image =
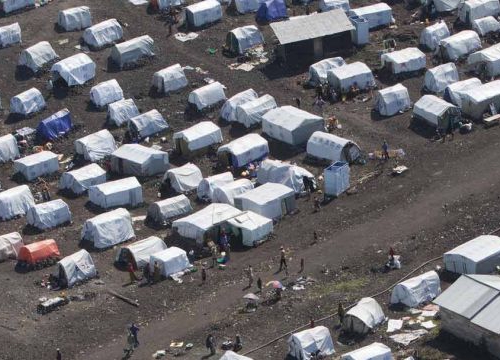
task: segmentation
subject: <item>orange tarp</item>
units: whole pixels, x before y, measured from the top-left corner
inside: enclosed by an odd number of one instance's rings
[[[60,257],[60,253],[58,247],[54,239],[47,239],[49,240],[44,240],[23,246],[19,251],[18,260],[26,262],[30,264],[35,264],[36,262],[44,260],[51,257]]]

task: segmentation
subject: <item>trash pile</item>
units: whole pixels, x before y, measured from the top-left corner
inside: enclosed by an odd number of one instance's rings
[[[437,326],[433,320],[437,318],[439,314],[439,306],[433,304],[429,304],[420,309],[410,308],[408,311],[411,316],[406,316],[399,319],[389,319],[387,325],[386,333],[392,333],[400,331],[400,333],[389,336],[392,340],[401,345],[406,346],[412,342],[427,334],[429,331]]]
[[[257,46],[245,52],[245,55],[239,58],[237,63],[230,64],[228,67],[232,70],[238,70],[249,71],[253,70],[255,66],[266,63],[270,60],[267,58],[267,54],[262,46]]]

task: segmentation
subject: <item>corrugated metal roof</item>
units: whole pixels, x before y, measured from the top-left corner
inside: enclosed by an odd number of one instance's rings
[[[270,25],[278,39],[281,45],[318,38],[353,30],[354,27],[349,20],[343,10],[339,9],[335,9],[330,11],[322,13],[317,13],[290,19],[286,21],[271,23]]]
[[[500,334],[500,297],[497,297],[489,304],[478,314],[472,319],[472,323],[475,324],[496,334]]]
[[[496,254],[500,253],[500,237],[492,235],[482,235],[460,245],[453,249],[445,253],[444,255],[455,255],[462,256],[476,262],[486,259]]]

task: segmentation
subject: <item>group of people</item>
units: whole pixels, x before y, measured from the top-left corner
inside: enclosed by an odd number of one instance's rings
[[[136,274],[136,270],[132,262],[129,262],[127,266],[127,271],[129,274],[130,280],[130,284],[140,281],[145,281],[145,283],[149,285],[157,283],[161,280],[161,269],[159,264],[156,260],[153,265],[153,269],[152,273],[148,263],[142,269],[142,278],[138,278]]]

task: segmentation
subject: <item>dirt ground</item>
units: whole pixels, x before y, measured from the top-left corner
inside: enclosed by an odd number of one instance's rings
[[[126,286],[128,275],[113,266],[116,249],[92,253],[100,278],[64,292],[69,295],[92,294],[89,299],[72,303],[43,317],[35,312],[39,297],[59,295],[36,284],[54,267],[23,274],[14,271],[14,262],[0,263],[0,359],[54,359],[57,346],[61,349],[64,359],[122,359],[127,326],[132,322],[139,323],[141,344],[132,357],[146,360],[157,350],[167,348],[173,339],[195,344],[183,357],[198,360],[208,353],[203,345],[207,333],[213,333],[219,343],[240,333],[244,344],[243,352],[253,349],[298,327],[335,311],[340,300],[346,304],[383,290],[424,262],[465,241],[499,227],[500,171],[498,166],[499,128],[485,129],[478,123],[468,135],[456,134],[452,141],[434,142],[432,131],[421,124],[412,122],[410,112],[381,120],[371,112],[373,100],[328,105],[323,109],[325,118],[335,113],[343,127],[335,133],[356,141],[366,153],[378,150],[385,138],[392,149],[403,148],[406,155],[399,163],[409,167],[409,171],[397,178],[390,175],[395,159],[386,163],[370,160],[366,164],[351,167],[351,181],[356,190],[325,205],[319,213],[313,213],[312,201],[302,198],[298,200],[299,213],[285,218],[275,226],[275,234],[271,240],[256,248],[234,251],[226,271],[208,269],[208,282],[202,286],[199,273],[184,277],[182,285],[168,279],[151,287]],[[147,34],[155,39],[156,57],[141,68],[118,72],[107,65],[110,48],[88,54],[97,64],[96,83],[114,78],[118,80],[127,98],[133,98],[142,112],[155,108],[164,115],[173,131],[181,130],[200,120],[184,116],[189,91],[204,84],[203,78],[210,77],[226,85],[228,97],[251,87],[261,94],[270,93],[280,105],[295,105],[294,98],[301,97],[303,109],[318,113],[312,106],[315,91],[301,86],[308,66],[267,64],[250,72],[229,70],[228,65],[237,60],[222,56],[222,46],[227,32],[236,27],[254,23],[253,15],[239,16],[225,12],[222,21],[200,32],[197,39],[183,44],[168,35],[168,29],[156,14],[148,14],[144,6],[135,7],[124,0],[56,0],[46,6],[0,19],[0,26],[18,21],[22,29],[23,48],[47,39],[61,58],[76,54],[81,32],[57,33],[54,24],[59,10],[83,4],[90,6],[94,23],[113,17],[125,24],[125,39]],[[40,120],[65,107],[69,109],[78,129],[55,144],[54,152],[72,157],[74,140],[104,127],[106,114],[89,106],[89,85],[77,89],[56,91],[52,94],[46,89],[47,73],[39,77],[29,77],[15,72],[20,46],[0,50],[0,96],[5,109],[11,97],[33,86],[41,90],[47,101],[47,109],[30,119],[16,121],[5,111],[1,116],[0,135],[25,126],[35,127]],[[56,239],[63,256],[78,251],[82,223],[98,212],[86,205],[87,197],[69,198],[61,196],[71,206],[73,224],[41,233],[34,233],[27,228],[25,218],[0,223],[0,233],[20,231],[26,243],[48,238]],[[416,10],[409,10],[401,3],[392,4],[397,27],[371,32],[371,44],[362,49],[345,51],[347,63],[360,59],[376,69],[383,38],[395,37],[398,49],[418,45],[418,37],[424,24],[410,24],[410,15]],[[282,280],[285,285],[306,274],[317,281],[302,291],[287,290],[279,303],[266,302],[253,314],[241,314],[242,296],[248,292],[243,270],[250,263],[262,281]],[[488,357],[439,332],[433,332],[407,348],[417,351],[418,359],[479,359]],[[186,72],[191,86],[178,94],[161,98],[150,91],[153,72],[175,63],[201,68],[209,73]],[[399,350],[382,329],[364,339],[337,340],[339,333],[334,327],[338,321],[334,318],[323,322],[332,330],[338,355],[376,340]],[[271,156],[284,160],[293,160],[319,175],[323,168],[305,162],[305,153],[271,143]],[[248,355],[255,359],[284,359],[287,350],[286,337]],[[131,210],[132,216],[145,215],[148,204],[157,200],[159,178],[143,179],[145,205]],[[385,261],[390,245],[402,256],[403,269],[386,274],[376,271]],[[408,88],[413,103],[421,96],[423,75],[401,81]],[[155,230],[138,221],[133,225],[140,240],[153,234],[168,238],[168,230]],[[0,182],[5,190],[19,184],[12,179],[12,164],[0,165]],[[277,273],[280,245],[286,246],[291,274]],[[213,160],[206,156],[194,160],[206,176],[213,174]],[[246,132],[222,123],[225,143]],[[112,290],[138,301],[140,306],[135,308],[109,295],[106,290]],[[389,293],[377,297],[392,319],[403,315],[387,309]],[[266,50],[272,51],[273,40],[269,26],[261,26],[267,42]],[[51,194],[57,194],[57,178],[50,178]],[[392,85],[398,81],[378,79],[380,88]],[[298,275],[300,258],[305,259],[305,272]],[[219,123],[215,110],[204,117]],[[123,129],[111,129],[118,140],[123,136]],[[303,6],[292,5],[296,15],[304,12]],[[370,2],[351,1],[351,7],[357,7]],[[461,80],[469,77],[460,64]],[[419,272],[433,268],[439,261],[425,266]],[[186,161],[173,158],[172,163],[179,165]],[[207,53],[208,48],[218,49],[214,55]],[[450,23],[456,18],[451,15],[444,19]],[[316,242],[313,238],[314,230],[320,235]],[[375,171],[378,175],[361,182]],[[162,149],[172,148],[168,141]]]

